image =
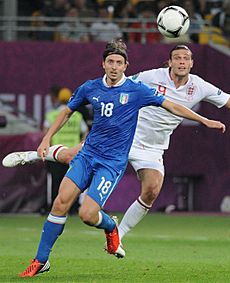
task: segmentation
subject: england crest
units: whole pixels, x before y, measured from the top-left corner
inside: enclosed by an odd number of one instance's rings
[[[192,101],[196,91],[196,86],[195,86],[192,84],[188,86],[186,91],[187,95],[186,98],[188,101]]]
[[[128,103],[129,95],[130,94],[125,93],[121,93],[120,96],[119,102],[122,104],[124,104]]]

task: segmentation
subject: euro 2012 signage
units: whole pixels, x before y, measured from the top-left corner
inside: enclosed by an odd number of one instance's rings
[[[50,96],[49,94],[44,95],[40,94],[36,94],[8,93],[0,93],[0,101],[1,109],[6,112],[15,114],[19,117],[25,115],[29,117],[27,118],[31,118],[36,121],[39,126],[42,127],[44,116],[45,111],[51,109],[52,105],[51,101]]]

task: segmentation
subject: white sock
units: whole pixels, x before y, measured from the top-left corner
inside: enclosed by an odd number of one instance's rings
[[[48,154],[45,159],[49,161],[57,162],[58,160],[58,155],[60,151],[67,148],[67,147],[64,146],[60,144],[58,145],[54,145],[49,148]]]
[[[100,225],[102,221],[103,216],[102,215],[100,211],[98,213],[99,218],[98,222],[94,225],[96,227]]]
[[[49,148],[48,154],[46,158],[45,159],[49,161],[57,162],[58,160],[58,155],[60,151],[67,148],[67,147],[64,146],[59,144],[60,145],[54,145]],[[41,160],[41,156],[40,158],[37,154],[37,151],[29,151],[26,160],[30,162],[34,161],[33,162]]]
[[[132,228],[138,224],[148,212],[151,207],[151,206],[146,205],[141,199],[140,196],[128,209],[123,217],[121,222],[119,226],[118,225],[119,236],[121,240],[125,234],[129,232]]]
[[[38,161],[42,159],[37,155],[37,151],[31,151],[29,152],[28,153],[27,157],[29,162],[34,161]]]

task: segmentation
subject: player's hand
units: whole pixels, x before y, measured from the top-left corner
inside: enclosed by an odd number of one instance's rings
[[[222,123],[219,121],[213,120],[209,120],[207,119],[206,123],[205,123],[207,127],[211,128],[215,128],[221,130],[223,134],[226,130],[226,126]]]
[[[45,158],[48,154],[49,149],[50,145],[50,144],[47,140],[43,140],[39,146],[38,145],[37,152],[38,156],[40,156],[41,157],[44,162],[45,160]]]

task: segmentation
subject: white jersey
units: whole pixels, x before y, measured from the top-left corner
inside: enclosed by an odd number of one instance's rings
[[[131,150],[129,155],[130,159],[135,159],[151,161],[155,158],[156,154],[163,154],[165,150],[169,148],[170,136],[176,127],[182,122],[183,118],[179,117],[160,107],[149,106],[141,109],[139,112],[138,122]],[[188,82],[184,85],[176,89],[173,81],[169,75],[169,68],[160,68],[158,69],[154,69],[142,72],[132,77],[133,79],[142,81],[152,87],[157,88],[158,92],[166,96],[165,97],[174,102],[185,106],[191,108],[201,101],[206,101],[213,104],[219,108],[225,105],[230,97],[230,96],[211,84],[205,81],[197,75],[189,74]]]

